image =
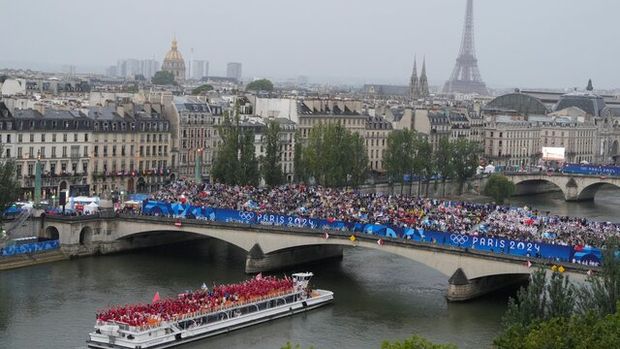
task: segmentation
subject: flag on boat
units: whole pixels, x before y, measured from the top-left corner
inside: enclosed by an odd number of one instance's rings
[[[378,241],[377,239],[377,243],[379,246],[383,246],[384,245],[384,241],[383,239],[379,239]]]
[[[529,269],[530,267],[531,269],[532,265],[531,261],[528,260],[526,264]]]
[[[324,240],[325,239],[329,239],[329,235],[326,231],[323,235]]]
[[[177,221],[173,224],[177,227],[181,227],[182,225],[181,221]]]
[[[208,289],[207,285],[203,282],[202,287],[201,285],[201,289],[207,291]]]
[[[355,235],[351,235],[349,238],[350,241],[355,242],[356,240],[356,239]]]
[[[257,280],[262,280],[263,276],[262,278],[262,273],[258,273],[255,278]]]
[[[560,273],[564,273],[565,272],[565,268],[563,266],[559,266],[558,270]]]
[[[154,296],[152,302],[153,303],[155,303],[159,301],[160,300],[160,296],[158,291],[157,291]]]

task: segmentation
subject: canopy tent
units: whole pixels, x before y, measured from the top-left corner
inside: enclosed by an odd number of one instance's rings
[[[86,214],[91,214],[95,213],[99,211],[99,205],[93,202],[91,202],[83,207],[83,212]]]

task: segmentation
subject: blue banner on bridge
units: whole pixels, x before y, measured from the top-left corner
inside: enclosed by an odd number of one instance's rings
[[[177,203],[173,204],[153,201],[145,201],[143,207],[143,213],[147,214],[206,220],[227,223],[254,224],[295,227],[310,229],[329,230],[341,230],[384,237],[409,239],[416,241],[502,254],[547,259],[553,261],[573,262],[594,265],[600,264],[602,257],[600,249],[585,246],[568,246],[537,242],[500,238],[487,235],[474,235],[426,230],[419,228],[395,227],[387,225],[346,222],[329,219],[319,219],[268,213],[260,213],[230,209],[216,208]]]
[[[12,256],[24,254],[34,253],[57,249],[60,247],[59,240],[49,240],[40,242],[23,244],[10,245],[5,247],[1,250],[1,256]]]

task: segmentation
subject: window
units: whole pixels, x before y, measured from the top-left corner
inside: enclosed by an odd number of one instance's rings
[[[30,142],[34,142],[34,134],[30,133],[32,134],[29,134],[29,136]]]
[[[54,146],[52,146],[51,152],[51,156],[52,158],[56,158],[56,147]]]
[[[11,154],[10,156],[10,149],[6,149],[5,157],[8,158],[10,158]]]
[[[19,133],[21,134],[18,134],[18,143],[22,143],[23,141],[23,134]]]
[[[77,142],[78,140],[78,135],[76,132],[74,135],[74,142]]]
[[[34,157],[34,147],[29,147],[29,157],[32,158]]]
[[[55,133],[53,133],[52,136],[52,141],[55,142],[56,142],[57,138]]]
[[[41,136],[41,142],[45,142],[46,141],[46,137],[45,133],[42,133]]]
[[[83,152],[84,156],[83,154],[84,157],[88,157],[88,146],[84,146],[84,154]]]
[[[88,135],[86,132],[84,135],[84,141],[87,142],[88,142]]]
[[[7,134],[7,138],[6,143],[11,143],[11,135],[9,134]]]
[[[67,142],[67,135],[65,132],[63,135],[63,142]]]
[[[67,148],[68,147],[64,146],[62,148],[62,156],[63,158],[67,157]],[[65,135],[66,137],[66,134]]]

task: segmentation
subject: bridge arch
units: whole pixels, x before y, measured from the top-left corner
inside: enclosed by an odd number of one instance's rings
[[[561,191],[566,198],[566,188],[563,188],[552,180],[544,178],[530,178],[518,179],[514,180],[515,188],[515,196],[524,195],[528,195],[537,194],[556,191]]]
[[[79,237],[79,244],[82,245],[87,245],[91,243],[93,239],[93,231],[91,227],[89,226],[85,226],[81,229]]]
[[[59,240],[60,236],[58,229],[54,226],[47,226],[44,232],[44,238],[52,240]]]
[[[602,188],[613,188],[620,189],[620,186],[612,183],[604,182],[597,182],[589,185],[583,188],[579,193],[577,200],[581,201],[584,200],[593,200],[595,197],[597,192]]]
[[[249,248],[247,244],[239,243],[238,239],[228,239],[224,237],[215,235],[216,234],[210,234],[204,231],[184,228],[176,230],[172,229],[157,229],[133,232],[120,236],[115,239],[120,240],[132,240],[136,238],[143,237],[155,234],[166,234],[170,236],[177,234],[177,235],[182,234],[186,236],[190,236],[193,235],[199,237],[205,237],[210,238],[221,241],[240,249],[247,253],[251,250],[251,245]],[[234,233],[229,235],[235,235]]]

